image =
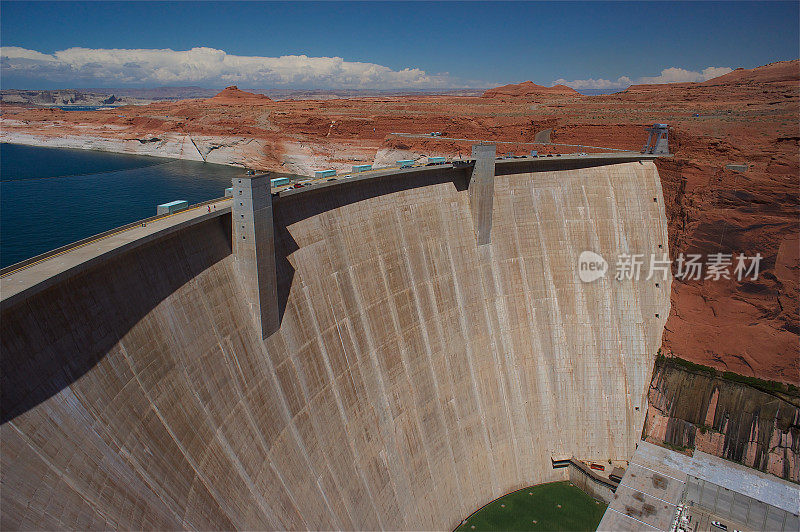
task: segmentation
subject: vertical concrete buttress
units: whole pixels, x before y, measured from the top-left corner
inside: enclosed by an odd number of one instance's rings
[[[475,163],[469,183],[469,196],[471,213],[478,245],[483,245],[491,243],[492,214],[493,205],[496,147],[492,144],[479,144],[472,147],[472,155]]]
[[[277,283],[275,262],[272,202],[269,177],[266,173],[252,176],[248,175],[233,178],[233,198],[232,215],[233,251],[251,312],[260,327],[262,338],[266,338],[279,328],[279,314],[277,302]]]

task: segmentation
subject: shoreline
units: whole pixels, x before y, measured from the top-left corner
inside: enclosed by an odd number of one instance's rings
[[[5,126],[0,132],[0,142],[5,143],[47,148],[59,148],[76,149],[184,160],[189,160],[257,170],[311,176],[318,170],[331,168],[348,173],[355,162],[371,164],[375,167],[392,165],[398,159],[418,159],[426,156],[418,151],[379,147],[365,159],[362,154],[354,153],[351,162],[331,161],[327,156],[320,157],[319,147],[307,142],[283,141],[280,146],[281,162],[269,164],[267,154],[275,151],[275,145],[266,140],[252,137],[234,137],[181,134],[171,132],[138,136],[142,138],[113,138],[92,134],[82,134],[70,133],[58,135],[44,133],[32,133],[11,129],[25,124],[19,121],[0,118],[0,126]]]
[[[146,157],[160,160],[160,162],[153,164],[164,164],[175,161],[180,161],[203,162],[205,161],[186,158],[169,157],[161,154],[140,153],[125,151],[115,151],[92,148],[80,148],[72,146],[58,146],[47,144],[22,142],[0,139],[0,144],[6,144],[10,146],[23,146],[27,147],[57,150],[75,150],[126,156],[127,155],[137,157]],[[235,168],[243,168],[240,164],[226,164],[214,162],[207,162],[211,164]]]
[[[248,168],[254,165],[259,158],[259,151],[263,146],[258,140],[241,137],[228,138],[222,137],[179,135],[169,133],[147,139],[119,139],[90,135],[82,135],[70,134],[55,136],[18,132],[6,130],[0,131],[0,142],[5,143],[48,148],[64,148],[175,159],[188,160]]]

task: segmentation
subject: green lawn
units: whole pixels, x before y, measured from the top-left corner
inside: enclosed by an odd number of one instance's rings
[[[601,501],[597,501],[567,481],[562,481],[534,486],[511,493],[493,501],[471,515],[455,530],[460,532],[499,531],[595,531],[606,509],[607,505]]]

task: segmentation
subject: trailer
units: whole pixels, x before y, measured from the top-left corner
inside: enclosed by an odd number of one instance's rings
[[[413,166],[414,162],[414,160],[410,159],[406,159],[402,160],[397,160],[395,164],[401,168],[407,168]]]
[[[352,173],[357,173],[372,170],[372,165],[368,164],[365,164],[361,165],[356,165],[352,166]]]
[[[289,178],[283,177],[279,177],[281,178],[274,178],[270,179],[270,183],[271,187],[276,187],[290,184],[291,180]]]
[[[336,170],[334,169],[329,169],[327,170],[315,171],[315,178],[325,178],[332,177],[336,176]]]
[[[445,157],[428,157],[428,164],[443,164],[447,161]]]
[[[161,215],[172,214],[184,210],[188,208],[188,202],[185,200],[176,200],[174,201],[158,205],[157,206],[157,215]]]

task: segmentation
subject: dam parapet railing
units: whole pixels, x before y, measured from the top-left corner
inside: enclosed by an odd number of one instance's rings
[[[629,162],[652,160],[671,156],[628,151],[620,151],[613,153],[557,154],[531,156],[497,157],[495,161],[495,173],[499,176],[523,172],[538,172],[584,168]],[[301,187],[281,186],[277,191],[273,191],[273,196],[283,197],[332,187],[336,187],[349,183],[368,181],[389,177],[444,171],[459,172],[470,172],[475,164],[473,159],[455,159],[450,162],[406,167],[389,167],[354,173],[339,174],[332,178],[308,179]]]

